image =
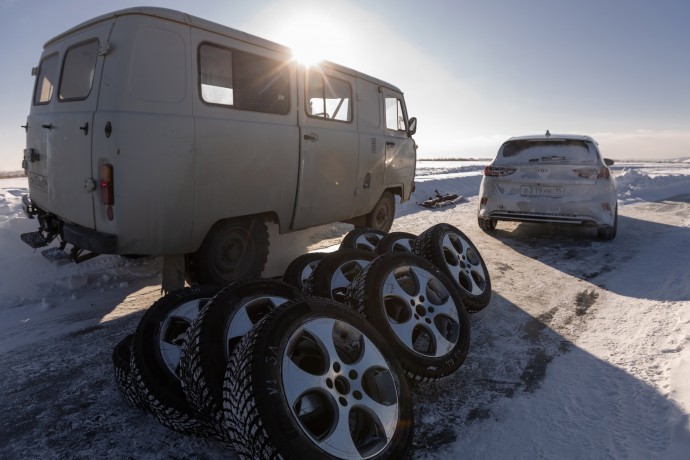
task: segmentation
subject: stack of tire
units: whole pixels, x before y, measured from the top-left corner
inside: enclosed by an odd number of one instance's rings
[[[346,235],[339,249],[331,253],[308,253],[297,258],[287,267],[282,280],[256,279],[234,282],[221,290],[196,286],[169,293],[153,304],[143,316],[135,332],[125,338],[114,348],[113,357],[117,387],[127,403],[152,414],[164,425],[185,435],[212,436],[230,445],[242,458],[401,458],[409,455],[414,426],[410,385],[438,380],[455,372],[463,364],[469,348],[470,326],[468,314],[483,309],[490,302],[491,288],[488,271],[476,247],[460,230],[448,224],[437,224],[418,236],[403,232],[385,233],[368,229],[356,229]]]

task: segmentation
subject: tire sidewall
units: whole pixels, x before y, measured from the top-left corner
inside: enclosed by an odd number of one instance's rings
[[[366,301],[364,309],[364,314],[384,338],[393,351],[396,357],[401,363],[403,368],[415,374],[431,379],[437,379],[448,375],[456,370],[464,361],[468,353],[470,340],[470,325],[469,316],[461,297],[455,288],[455,284],[436,266],[418,255],[405,253],[392,253],[381,257],[371,264],[364,280],[364,297]],[[423,269],[434,276],[443,283],[452,301],[456,305],[460,329],[458,341],[448,354],[438,357],[434,357],[422,355],[408,348],[395,333],[390,325],[383,300],[384,281],[389,274],[396,269],[405,266],[416,266]]]
[[[411,398],[402,370],[396,362],[385,354],[383,338],[361,316],[337,303],[324,299],[304,299],[282,310],[264,324],[264,328],[255,343],[252,356],[253,380],[257,384],[256,393],[256,403],[258,411],[263,420],[264,428],[270,434],[278,451],[287,458],[335,458],[315,445],[293,417],[282,389],[282,360],[288,340],[301,325],[312,319],[324,318],[323,312],[334,312],[339,318],[352,325],[370,339],[384,356],[391,371],[396,385],[399,390],[398,399],[400,414],[399,422],[392,440],[385,449],[373,458],[402,458],[412,442],[413,418]]]
[[[489,272],[484,260],[479,251],[470,238],[457,228],[449,224],[443,223],[432,226],[421,234],[415,241],[413,252],[421,256],[429,261],[442,271],[444,275],[452,281],[458,289],[468,311],[475,312],[484,308],[490,301],[492,291]],[[463,288],[455,278],[447,265],[441,243],[445,237],[450,234],[455,234],[465,241],[476,253],[485,276],[485,286],[481,293],[476,295]]]
[[[203,323],[194,326],[203,328],[199,335],[199,357],[204,378],[215,401],[221,406],[223,380],[228,360],[226,334],[234,317],[242,306],[241,302],[251,297],[262,297],[266,296],[285,297],[289,301],[302,295],[296,288],[280,281],[264,279],[256,279],[237,282],[227,287],[220,292],[206,305],[203,314]]]

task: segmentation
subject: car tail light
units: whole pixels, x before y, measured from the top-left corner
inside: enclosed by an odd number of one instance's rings
[[[512,174],[516,172],[516,168],[509,167],[505,167],[485,166],[484,171],[484,175],[492,177],[507,176]]]
[[[610,171],[606,166],[599,168],[580,168],[572,170],[580,177],[587,179],[595,179],[593,178],[602,179],[608,179],[610,176]]]
[[[113,166],[107,163],[101,164],[100,173],[100,191],[101,199],[102,203],[109,206],[114,204],[114,195],[113,172]]]
[[[597,178],[608,179],[610,178],[611,174],[609,168],[605,166],[604,166],[600,168],[598,172]]]

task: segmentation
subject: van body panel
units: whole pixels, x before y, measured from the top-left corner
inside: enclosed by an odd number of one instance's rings
[[[274,97],[279,103],[287,101],[290,108],[283,113],[268,113],[242,109],[237,106],[222,105],[205,100],[202,92],[201,71],[196,64],[193,76],[195,129],[197,150],[194,176],[196,187],[191,249],[198,248],[211,226],[220,219],[260,214],[275,216],[282,232],[288,231],[294,208],[299,162],[299,130],[297,124],[297,88],[295,63],[281,64],[289,83],[287,91],[277,91]],[[285,63],[289,57],[272,49],[264,49],[240,40],[204,30],[192,29],[191,34],[192,49],[198,53],[201,46],[214,47],[234,59],[243,52],[271,62]],[[259,106],[258,110],[271,109]],[[240,69],[233,67],[237,74]],[[270,104],[273,100],[264,102]]]
[[[94,121],[93,177],[98,178],[100,166],[105,163],[113,164],[115,201],[112,221],[107,216],[107,209],[96,195],[95,206],[98,231],[119,235],[119,252],[127,254],[165,254],[186,252],[190,245],[192,222],[189,218],[181,219],[176,217],[193,215],[195,183],[193,174],[196,148],[190,84],[192,77],[192,55],[189,45],[189,27],[172,21],[153,21],[145,16],[129,16],[118,19],[111,37],[112,48],[106,57],[99,108]]]

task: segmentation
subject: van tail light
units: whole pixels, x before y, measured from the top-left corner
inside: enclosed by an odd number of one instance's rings
[[[100,190],[101,202],[105,205],[110,206],[114,204],[114,195],[113,172],[113,166],[107,163],[103,163],[100,168]]]
[[[507,176],[512,174],[516,172],[516,168],[509,167],[505,167],[485,166],[484,171],[484,176],[496,177],[503,176]]]

